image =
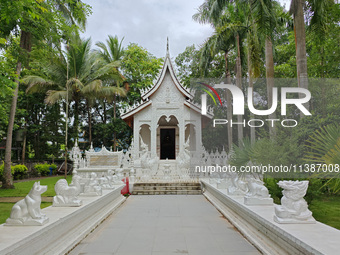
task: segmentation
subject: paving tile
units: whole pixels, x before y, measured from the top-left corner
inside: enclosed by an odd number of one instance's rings
[[[203,196],[197,195],[159,195],[155,196],[149,195],[132,196],[114,213],[102,224],[78,245],[70,254],[104,254],[127,255],[132,254],[145,255],[143,254],[154,255],[180,254],[197,255],[219,255],[225,254],[232,255],[236,254],[251,255],[260,254],[208,201]]]

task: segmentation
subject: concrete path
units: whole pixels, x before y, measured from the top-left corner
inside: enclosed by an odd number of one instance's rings
[[[153,196],[131,196],[127,200],[120,208],[75,248],[70,254],[75,255],[87,254],[96,255],[116,254],[119,255],[155,255],[178,254],[203,255],[219,255],[223,254],[234,255],[253,255],[261,253],[255,248],[237,232],[229,222],[201,195],[155,195]]]

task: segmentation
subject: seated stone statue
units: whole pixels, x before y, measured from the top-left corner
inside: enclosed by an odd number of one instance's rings
[[[10,216],[6,221],[5,225],[30,225],[28,226],[36,225],[40,226],[46,224],[49,220],[47,216],[41,212],[41,194],[47,190],[47,186],[40,185],[40,182],[35,182],[32,188],[28,194],[25,198],[17,202],[12,208]]]
[[[123,177],[122,176],[119,172],[121,170],[117,169],[115,174],[112,170],[111,173],[111,178],[112,176],[111,183],[113,185],[117,185],[124,184],[124,182],[122,180]]]
[[[268,189],[264,186],[264,182],[263,182],[258,174],[255,173],[251,174],[247,174],[245,180],[246,178],[248,190],[244,198],[244,203],[247,205],[269,205],[273,204],[273,199],[270,197]]]
[[[102,194],[102,188],[99,183],[97,179],[97,174],[93,172],[90,175],[90,179],[86,185],[84,187],[84,191],[83,195],[88,196],[101,196]]]
[[[218,189],[227,189],[230,185],[230,179],[226,172],[225,174],[224,172],[223,174],[223,172],[219,174],[219,178],[216,180],[216,184]]]
[[[101,189],[111,189],[115,188],[111,185],[112,177],[112,170],[108,170],[107,174],[103,173],[101,178],[99,178],[99,182],[101,187],[103,188]]]
[[[53,206],[56,207],[67,207],[78,206],[82,205],[82,201],[78,199],[78,195],[79,195],[81,190],[80,185],[80,177],[77,175],[73,175],[72,180],[72,182],[69,186],[65,179],[61,179],[56,182],[55,188],[56,196],[54,196],[53,201]]]
[[[275,213],[274,220],[279,223],[315,223],[315,219],[312,216],[312,211],[308,210],[308,206],[307,202],[303,198],[307,191],[309,181],[281,181],[277,184],[283,189],[282,194],[283,192],[283,196],[281,199],[281,205],[275,205]]]
[[[240,195],[244,196],[247,193],[248,189],[246,182],[245,182],[242,180],[237,172],[231,172],[230,174],[229,172],[231,183],[227,190],[229,195],[242,196]]]

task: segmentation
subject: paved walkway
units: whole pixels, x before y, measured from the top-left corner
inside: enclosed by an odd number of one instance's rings
[[[203,255],[219,255],[223,254],[234,255],[250,255],[261,254],[248,241],[244,239],[222,215],[201,195],[155,195],[153,196],[130,196],[122,206],[92,233],[86,238],[70,253],[72,255],[79,254],[104,255],[108,254],[123,255],[155,255],[178,254]]]

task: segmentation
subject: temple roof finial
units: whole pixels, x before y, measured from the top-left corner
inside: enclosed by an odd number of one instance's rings
[[[169,55],[169,38],[167,36],[167,50],[166,54]]]

